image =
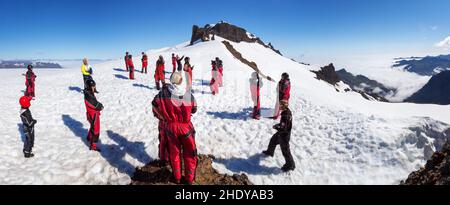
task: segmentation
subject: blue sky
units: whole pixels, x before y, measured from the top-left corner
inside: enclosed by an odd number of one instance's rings
[[[193,24],[203,25],[223,20],[244,27],[267,42],[271,42],[287,56],[300,60],[312,57],[323,58],[328,56],[389,53],[450,53],[446,48],[437,48],[433,45],[450,35],[450,2],[446,0],[238,0],[217,1],[173,0],[168,1],[138,0],[31,0],[17,0],[11,1],[1,0],[0,35],[0,59],[55,58],[80,58],[86,56],[90,58],[113,58],[120,57],[127,50],[135,53],[152,48],[157,48],[174,45],[189,40]]]

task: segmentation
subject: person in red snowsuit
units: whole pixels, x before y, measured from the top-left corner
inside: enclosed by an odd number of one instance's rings
[[[164,85],[161,91],[157,94],[152,102],[153,108],[159,119],[162,119],[166,122],[164,128],[165,132],[165,136],[168,141],[168,145],[170,158],[170,164],[172,168],[174,180],[177,184],[181,182],[182,172],[180,154],[182,153],[184,164],[184,175],[185,183],[192,184],[195,179],[195,174],[198,161],[197,156],[197,152],[195,138],[195,130],[191,120],[191,115],[197,112],[197,107],[195,99],[191,92],[186,92],[186,89],[181,86],[183,79],[179,72],[175,72],[171,77],[171,84]]]
[[[134,80],[134,66],[132,58],[132,55],[129,55],[127,60],[127,64],[129,71],[129,79]]]
[[[159,90],[161,89],[160,81],[163,87],[165,83],[165,73],[164,75],[165,69],[165,62],[163,58],[163,56],[159,56],[159,59],[157,60],[155,74],[154,76],[156,85],[156,89]]]
[[[250,87],[252,99],[254,105],[252,114],[252,118],[255,119],[259,120],[261,116],[260,101],[260,89],[263,85],[262,79],[260,78],[258,73],[257,72],[253,72],[255,73],[252,73],[252,76],[249,81],[250,81]]]
[[[142,73],[147,73],[148,61],[148,57],[143,51],[142,54],[142,60],[141,58],[142,64]]]
[[[217,56],[216,58],[216,63],[218,70],[219,74],[218,79],[218,83],[219,87],[223,87],[223,64],[222,60],[220,60]]]
[[[167,122],[160,116],[159,116],[157,111],[154,107],[153,109],[153,113],[155,117],[159,119],[158,128],[159,133],[158,136],[159,143],[158,150],[158,156],[160,160],[160,166],[162,167],[167,165],[168,162],[169,164],[169,153],[168,142],[167,138],[165,134],[165,130]]]
[[[212,68],[211,73],[212,77],[210,83],[210,88],[213,95],[215,95],[219,93],[219,78],[220,74],[218,70],[218,68],[216,64],[216,61],[212,61]]]
[[[97,100],[95,95],[96,87],[95,83],[93,80],[89,80],[86,82],[87,86],[84,90],[84,98],[86,109],[86,113],[87,119],[90,125],[90,128],[88,132],[87,139],[90,144],[90,150],[96,151],[100,151],[97,146],[100,134],[100,111],[103,110],[103,105],[99,102]]]
[[[172,55],[172,61],[173,69],[172,73],[174,73],[176,70],[177,62],[177,58],[173,52]]]
[[[26,87],[25,96],[34,98],[35,96],[35,80],[37,76],[34,73],[32,69],[33,69],[33,67],[32,65],[28,65],[27,68],[28,69],[25,75],[26,79],[25,83]]]
[[[124,58],[125,65],[127,73],[129,71],[128,62],[128,60],[129,52],[126,52],[126,54]]]
[[[289,76],[287,73],[283,73],[282,76],[282,77],[278,84],[277,89],[278,94],[276,103],[274,113],[273,119],[277,120],[279,117],[281,112],[280,107],[280,101],[284,100],[289,103],[290,96],[290,92],[291,86]]]
[[[192,72],[194,68],[194,67],[190,65],[190,59],[191,58],[187,57],[185,58],[185,62],[183,70],[188,74],[187,85],[186,89],[190,91],[192,90],[192,82],[193,76]]]

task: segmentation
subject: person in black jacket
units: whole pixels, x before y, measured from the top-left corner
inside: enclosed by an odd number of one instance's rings
[[[125,54],[124,58],[126,70],[128,72],[129,71],[128,62],[127,64],[129,53],[130,52],[126,52],[126,56]]]
[[[177,65],[177,70],[181,72],[183,68],[182,61],[183,60],[185,56],[182,56],[181,58],[177,55],[176,57],[177,61],[176,59]]]
[[[288,103],[285,99],[280,102],[280,110],[282,110],[280,123],[273,126],[273,128],[277,130],[277,132],[271,139],[267,150],[262,152],[267,156],[273,157],[276,146],[279,144],[283,155],[285,159],[286,163],[281,169],[285,172],[291,171],[295,169],[295,163],[292,156],[290,151],[290,147],[289,143],[291,134],[292,124],[292,113],[288,107]]]
[[[32,149],[34,145],[34,125],[38,122],[32,118],[32,115],[30,110],[29,109],[30,105],[31,97],[24,96],[20,98],[19,102],[21,106],[20,117],[23,123],[23,130],[25,135],[25,139],[23,151],[24,155],[25,158],[29,158],[34,157],[34,154],[32,153]]]

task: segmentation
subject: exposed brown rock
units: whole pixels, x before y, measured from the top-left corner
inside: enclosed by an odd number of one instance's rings
[[[237,59],[243,63],[247,65],[257,72],[264,78],[265,78],[270,81],[275,81],[269,76],[267,76],[262,73],[261,72],[255,62],[251,62],[243,57],[241,53],[236,50],[228,41],[222,41],[222,42],[233,56]]]
[[[258,37],[249,36],[247,31],[240,27],[224,22],[221,22],[213,26],[208,24],[201,28],[194,24],[192,34],[190,45],[192,45],[196,42],[200,40],[203,42],[207,41],[214,40],[216,35],[226,39],[237,43],[241,42],[258,43],[266,47],[271,49],[278,54],[282,55],[280,51],[274,48],[274,46],[270,43],[267,45]]]
[[[218,173],[212,166],[212,162],[214,157],[210,155],[199,155],[199,159],[196,174],[196,179],[193,185],[252,185],[248,178],[245,174],[229,176]],[[137,168],[132,179],[131,185],[175,185],[172,181],[172,174],[170,166],[159,167],[159,161],[154,161],[141,168]]]
[[[403,185],[450,185],[450,141],[446,141],[448,142],[443,146],[442,151],[434,153],[430,160],[427,161],[426,165],[419,170],[410,174],[407,180],[400,183]]]
[[[325,81],[332,85],[335,85],[342,80],[340,78],[339,76],[336,72],[334,65],[332,63],[327,66],[323,67],[322,67],[320,71],[311,71],[316,74],[316,77],[317,79]]]

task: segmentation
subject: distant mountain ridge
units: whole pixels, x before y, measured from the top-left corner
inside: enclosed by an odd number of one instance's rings
[[[432,77],[430,80],[425,86],[410,97],[405,100],[405,102],[409,102],[423,104],[433,104],[446,105],[450,105],[450,71],[444,71]]]
[[[344,69],[340,69],[342,70],[337,71],[337,73],[341,80],[348,85],[355,91],[359,92],[363,92],[370,95],[380,101],[388,102],[388,101],[385,97],[396,92],[396,90],[392,88],[389,88],[385,86],[377,81],[368,78],[368,77],[361,75],[356,75],[356,76],[349,72]]]
[[[384,97],[389,94],[396,91],[386,87],[378,82],[361,75],[355,76],[344,69],[337,71],[332,63],[326,66],[320,68],[322,69],[317,71],[311,71],[316,74],[316,78],[324,81],[334,86],[338,92],[346,92],[353,91],[359,93],[364,98],[368,100],[374,100],[384,102],[390,102]],[[343,87],[342,83],[346,84]]]
[[[25,68],[29,65],[33,65],[34,68],[62,68],[62,66],[57,63],[48,62],[44,62],[23,60],[10,60],[8,61],[0,61],[0,68]]]
[[[437,56],[428,56],[423,58],[419,58],[415,57],[408,59],[397,59],[396,63],[392,66],[395,68],[404,67],[404,70],[416,73],[420,75],[432,76],[446,70],[450,70],[450,55],[441,55]]]

